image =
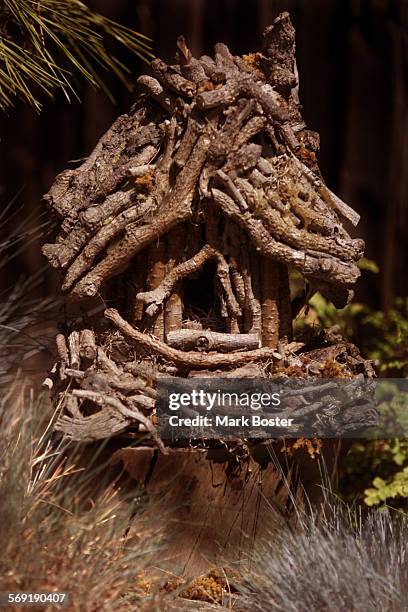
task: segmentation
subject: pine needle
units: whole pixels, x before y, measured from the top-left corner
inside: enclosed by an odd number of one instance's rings
[[[78,76],[97,88],[101,88],[111,97],[100,74],[101,70],[112,72],[130,89],[131,85],[128,76],[130,71],[119,59],[109,52],[107,45],[108,40],[114,41],[125,47],[139,58],[145,61],[152,57],[148,38],[95,12],[79,0],[3,0],[0,9],[0,108],[4,110],[12,106],[19,99],[33,106],[37,111],[41,110],[43,96],[52,97],[57,90],[62,91],[69,101],[78,94],[75,84]]]

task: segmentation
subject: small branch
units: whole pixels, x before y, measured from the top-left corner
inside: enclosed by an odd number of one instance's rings
[[[273,360],[276,354],[273,349],[263,348],[255,350],[225,354],[204,354],[197,352],[186,352],[175,349],[131,327],[119,314],[115,309],[107,309],[104,316],[113,323],[126,336],[144,348],[149,350],[157,354],[183,368],[203,368],[220,367],[232,365],[242,365],[248,363],[264,360]]]
[[[58,355],[60,360],[64,365],[68,366],[69,362],[69,355],[67,346],[65,338],[63,334],[58,334],[56,337],[56,343]]]
[[[293,323],[291,300],[289,278],[287,266],[280,263],[278,268],[279,282],[279,338],[291,343],[293,334]]]
[[[69,363],[70,361],[70,367],[75,370],[75,369],[79,369],[80,365],[80,349],[79,332],[73,330],[68,338],[68,343],[70,358]]]
[[[142,75],[136,80],[141,89],[151,97],[155,101],[171,116],[173,115],[176,109],[176,101],[173,95],[164,89],[157,79],[146,75]]]
[[[174,157],[174,161],[177,166],[182,167],[186,164],[194,147],[203,126],[196,120],[189,116],[184,134],[180,142],[179,147]]]
[[[206,55],[202,55],[199,60],[202,66],[207,77],[215,84],[219,84],[226,81],[226,74],[224,70],[220,69],[212,58]]]
[[[167,334],[166,341],[169,346],[187,351],[196,349],[200,351],[216,351],[226,353],[241,350],[251,350],[260,348],[260,340],[258,335],[252,334],[231,334],[221,333],[204,330],[196,330],[183,329]]]
[[[236,202],[241,210],[244,211],[248,209],[247,203],[240,192],[234,184],[230,177],[221,170],[216,171],[216,176],[220,182],[224,185],[227,190]]]
[[[241,309],[232,289],[230,275],[230,268],[224,257],[216,251],[215,256],[217,264],[217,276],[224,291],[225,299],[229,315],[238,318],[242,313]]]
[[[179,36],[177,40],[177,46],[179,50],[181,70],[183,76],[190,82],[192,82],[198,86],[202,83],[206,81],[207,77],[203,64],[200,61],[193,57],[191,52],[188,48],[185,40],[183,36]]]
[[[279,340],[279,312],[278,308],[279,298],[279,263],[268,258],[264,258],[261,262],[261,281],[262,303],[261,307],[262,311],[262,345],[276,348]]]
[[[130,207],[119,214],[109,222],[101,227],[101,229],[90,239],[88,243],[69,268],[65,277],[62,287],[63,292],[69,291],[77,280],[90,269],[97,256],[117,237],[123,232],[128,225],[142,218],[150,211],[154,210],[154,205],[153,198],[149,197],[145,202]]]

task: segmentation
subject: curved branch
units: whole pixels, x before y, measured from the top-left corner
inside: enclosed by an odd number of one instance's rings
[[[259,361],[273,360],[277,355],[274,349],[264,348],[242,352],[236,352],[225,354],[216,353],[212,354],[206,354],[190,351],[186,352],[172,348],[165,344],[135,329],[121,317],[117,310],[113,309],[107,309],[104,314],[106,318],[112,322],[123,334],[144,348],[157,354],[183,368],[205,368],[220,367],[234,365],[238,366],[248,363]]]

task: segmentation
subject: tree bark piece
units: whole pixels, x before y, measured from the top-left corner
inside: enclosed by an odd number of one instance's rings
[[[277,348],[279,337],[279,263],[273,261],[264,257],[261,263],[262,311],[262,346]]]
[[[159,287],[166,275],[166,266],[165,259],[166,257],[165,244],[163,239],[161,239],[158,244],[153,243],[150,247],[148,261],[148,273],[147,282],[150,290],[154,290]],[[153,319],[149,323],[149,327],[154,335],[160,340],[164,340],[164,313],[161,309],[152,315]],[[147,309],[145,313],[150,314]]]
[[[290,290],[289,277],[287,266],[278,263],[279,287],[279,337],[286,342],[291,342],[293,337],[293,321]]]
[[[170,294],[166,303],[165,312],[165,334],[178,329],[182,327],[183,314],[182,285],[181,281],[177,281],[173,287],[172,293]],[[177,228],[168,234],[167,239],[167,245],[168,259],[166,267],[166,277],[182,260],[185,241],[184,228]]]
[[[97,350],[94,331],[87,329],[85,329],[80,332],[80,341],[79,339],[80,347],[80,356],[88,361],[92,361],[96,358],[97,354]]]
[[[170,190],[170,173],[173,160],[173,156],[176,140],[176,135],[177,121],[173,116],[165,127],[165,133],[163,151],[162,155],[156,167],[155,178],[155,185],[152,194],[158,204],[160,204]]]
[[[232,352],[238,350],[252,350],[260,348],[260,339],[258,335],[254,334],[228,334],[202,330],[182,329],[168,333],[166,337],[167,345],[186,351],[197,349],[201,351],[217,351],[223,353]]]

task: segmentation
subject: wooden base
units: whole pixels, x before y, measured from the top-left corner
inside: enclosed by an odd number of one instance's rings
[[[218,564],[244,562],[254,543],[265,537],[271,528],[274,515],[284,513],[288,500],[288,491],[283,484],[281,474],[270,465],[264,470],[260,464],[252,458],[242,464],[241,470],[236,460],[232,461],[224,449],[209,451],[189,449],[174,449],[166,456],[145,447],[122,449],[115,454],[115,460],[120,460],[131,477],[140,483],[144,483],[150,502],[146,512],[150,513],[153,524],[165,525],[165,548],[156,565],[160,570],[181,576],[195,576]]]

